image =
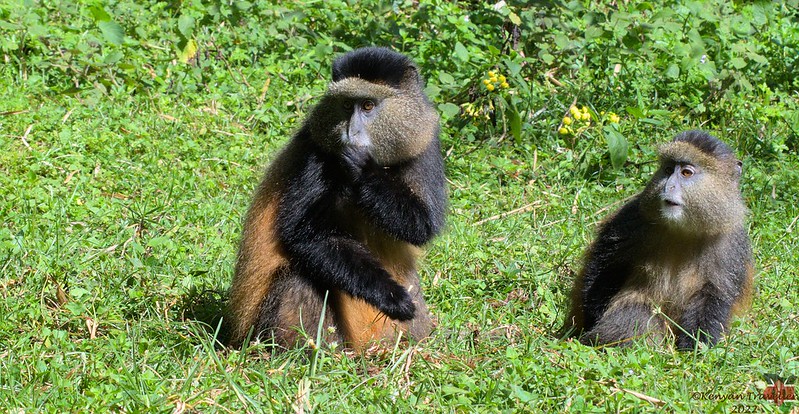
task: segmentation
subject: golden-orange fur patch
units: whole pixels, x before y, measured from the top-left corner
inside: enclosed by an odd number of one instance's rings
[[[338,327],[348,346],[356,350],[362,350],[372,342],[395,338],[396,334],[400,331],[398,322],[391,319],[371,305],[342,291],[335,291],[335,307],[337,314]]]
[[[747,311],[751,305],[753,293],[754,279],[754,268],[750,263],[747,267],[747,272],[741,295],[733,304],[731,316],[735,316],[740,315]]]
[[[244,228],[235,276],[230,289],[228,316],[231,320],[230,343],[237,343],[244,339],[257,318],[260,306],[269,291],[277,269],[286,263],[287,259],[280,246],[276,233],[275,224],[277,213],[277,204],[273,199],[272,193],[265,191],[259,191],[260,197],[254,201],[248,213]]]
[[[335,294],[335,307],[337,314],[337,319],[342,335],[349,346],[357,350],[363,349],[372,342],[384,340],[394,340],[400,332],[408,331],[407,323],[392,320],[373,306],[360,299],[339,291]],[[365,242],[370,251],[375,254],[383,267],[391,275],[392,279],[407,289],[420,289],[420,286],[409,286],[409,281],[416,279],[409,277],[410,272],[415,272],[416,262],[421,250],[417,247],[382,234],[378,235],[372,234],[367,237]]]

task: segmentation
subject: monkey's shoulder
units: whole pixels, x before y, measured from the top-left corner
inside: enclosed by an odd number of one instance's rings
[[[652,226],[651,222],[643,215],[641,208],[641,197],[637,196],[624,205],[618,210],[601,222],[598,229],[594,246],[602,246],[606,249],[614,250],[623,249],[633,244],[643,241],[651,230]]]

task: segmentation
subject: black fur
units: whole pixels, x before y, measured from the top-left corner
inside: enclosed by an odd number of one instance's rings
[[[367,217],[373,226],[398,239],[421,245],[432,239],[442,228],[444,220],[444,190],[443,169],[436,140],[423,155],[402,165],[387,168],[367,165],[353,177],[352,166],[343,165],[342,160],[325,153],[314,145],[307,131],[302,130],[299,139],[306,146],[303,150],[307,155],[286,178],[287,185],[278,209],[278,235],[294,269],[312,280],[314,285],[324,290],[332,288],[343,290],[372,304],[393,319],[408,320],[414,317],[416,306],[406,289],[395,282],[364,244],[355,237],[353,225],[361,215]],[[415,195],[405,183],[414,177],[425,177],[424,194]]]
[[[707,154],[717,158],[724,157],[734,157],[734,151],[724,142],[703,131],[695,130],[683,132],[674,138],[673,142],[685,142],[690,144]]]
[[[444,224],[445,200],[446,196],[442,162],[438,140],[434,140],[420,156],[412,160],[393,167],[385,168],[368,161],[361,172],[354,180],[353,185],[355,203],[375,225],[396,238],[418,246],[425,244],[440,232]],[[405,182],[426,183],[420,188],[421,194],[416,194]]]
[[[357,77],[371,82],[386,83],[392,87],[399,88],[407,68],[415,68],[413,62],[407,57],[388,48],[371,47],[354,50],[336,59],[333,64],[332,79],[336,81],[350,77]]]
[[[626,260],[630,255],[623,252],[634,251],[641,241],[630,235],[644,235],[646,223],[639,211],[640,201],[636,199],[623,207],[617,214],[614,219],[602,228],[596,238],[600,241],[593,244],[585,266],[585,276],[581,295],[585,325],[586,330],[591,330],[603,314],[611,300],[621,289],[624,284],[633,264]]]

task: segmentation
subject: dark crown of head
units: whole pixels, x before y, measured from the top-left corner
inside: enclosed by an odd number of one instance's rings
[[[333,81],[338,81],[345,78],[354,77],[377,83],[383,83],[393,87],[399,88],[408,67],[414,67],[413,62],[405,56],[387,48],[372,47],[353,50],[339,57],[333,62]]]
[[[685,142],[692,145],[704,153],[717,157],[734,157],[734,152],[728,145],[711,135],[702,131],[695,130],[682,133],[674,138],[674,142]]]

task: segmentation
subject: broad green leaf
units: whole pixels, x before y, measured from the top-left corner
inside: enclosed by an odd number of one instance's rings
[[[451,84],[455,83],[455,78],[451,75],[448,73],[444,72],[440,72],[439,75],[439,80],[440,80],[442,84]]]
[[[186,38],[190,38],[193,32],[195,25],[195,20],[193,17],[186,15],[181,15],[178,20],[178,29],[181,34]]]
[[[115,64],[121,60],[124,56],[124,54],[119,50],[114,50],[104,56],[103,63],[111,65],[111,64]]]
[[[169,249],[174,248],[175,245],[171,238],[163,236],[156,236],[149,240],[146,244],[147,247],[158,248],[165,248]]]
[[[745,67],[746,67],[746,63],[744,59],[735,57],[737,58],[733,58],[729,61],[732,66],[737,69],[741,69]]]
[[[627,108],[626,106],[626,111],[633,116],[640,119],[641,118],[645,117],[644,113],[643,112],[640,108],[628,106]]]
[[[651,118],[642,118],[640,121],[643,123],[645,123],[658,126],[662,126],[664,123],[661,121],[657,119]]]
[[[89,10],[95,22],[104,22],[112,20],[111,16],[100,6],[90,6]]]
[[[551,64],[555,61],[555,57],[552,54],[548,53],[541,53],[540,55],[539,53],[539,58],[547,64]]]
[[[460,42],[456,42],[454,50],[456,55],[460,60],[464,61],[468,61],[469,59],[469,53],[465,46]]]
[[[456,105],[452,103],[444,103],[438,105],[438,109],[446,116],[444,117],[451,118],[456,116],[460,113],[460,108]]]
[[[666,76],[672,79],[675,79],[679,77],[680,73],[680,69],[678,65],[673,63],[671,64],[670,64],[665,73]]]
[[[508,108],[506,113],[509,121],[511,133],[516,143],[519,144],[521,143],[521,135],[522,125],[521,118],[518,112],[513,108]]]
[[[102,21],[98,22],[98,26],[103,34],[105,40],[110,43],[117,45],[121,45],[123,43],[124,35],[124,30],[118,23],[108,20],[110,21]]]
[[[538,399],[536,395],[529,392],[525,390],[516,384],[512,384],[511,387],[514,396],[517,397],[522,404],[525,404]]]
[[[768,59],[762,55],[753,52],[747,54],[747,57],[751,60],[760,64],[764,64],[765,65],[769,63]]]
[[[584,32],[584,36],[586,40],[592,40],[600,37],[603,35],[604,31],[601,27],[597,26],[588,26]]]
[[[625,137],[612,126],[606,126],[603,130],[608,145],[608,149],[611,161],[611,164],[614,169],[619,169],[623,166],[627,159],[629,145]]]
[[[510,74],[514,76],[518,75],[521,71],[522,67],[519,63],[509,60],[505,60],[505,66],[506,66]]]

